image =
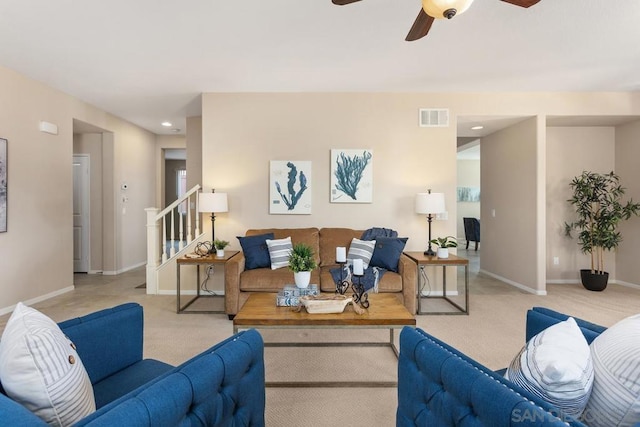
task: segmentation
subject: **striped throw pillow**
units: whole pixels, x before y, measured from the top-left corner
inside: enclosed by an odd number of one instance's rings
[[[595,379],[591,396],[582,418],[591,427],[633,426],[640,422],[640,314],[622,320],[606,330],[591,343],[591,351],[593,359],[595,374]]]
[[[292,244],[291,237],[288,237],[283,239],[272,239],[274,240],[267,239],[266,243],[268,247],[271,263],[271,269],[273,270],[288,266],[289,257],[291,252],[293,248]]]
[[[362,240],[355,238],[353,238],[348,251],[347,258],[347,262],[349,265],[353,265],[353,259],[363,259],[363,268],[367,269],[371,259],[375,248],[376,242],[375,240]]]
[[[509,366],[505,375],[508,379],[559,409],[563,415],[570,415],[577,418],[583,412],[591,393],[594,377],[594,371],[589,346],[573,317],[564,321],[553,325],[531,338]]]
[[[0,380],[8,396],[20,403],[49,424],[59,426],[70,425],[96,411],[92,385],[73,343],[63,333],[55,322],[35,309],[18,303],[6,326],[0,341]]]

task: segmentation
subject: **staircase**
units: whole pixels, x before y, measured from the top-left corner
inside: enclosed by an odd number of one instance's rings
[[[181,197],[161,211],[157,208],[150,208],[144,209],[147,213],[147,253],[146,286],[147,294],[175,294],[176,258],[188,252],[192,252],[198,242],[205,239],[200,227],[201,221],[198,205],[198,193],[202,186],[196,185],[188,191]],[[192,227],[192,222],[195,222],[195,227]],[[172,281],[172,283],[165,283],[165,281]]]

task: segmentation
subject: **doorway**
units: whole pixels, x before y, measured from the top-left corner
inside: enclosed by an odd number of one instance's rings
[[[90,269],[90,172],[90,157],[86,154],[73,155],[73,257],[74,273],[87,273]]]

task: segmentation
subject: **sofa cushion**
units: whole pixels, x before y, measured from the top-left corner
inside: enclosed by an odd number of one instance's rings
[[[630,426],[640,422],[640,315],[635,315],[620,321],[600,334],[591,344],[591,351],[594,363],[595,377],[592,394],[583,415],[585,423],[592,427],[617,426]]]
[[[144,359],[102,380],[94,385],[94,391],[96,406],[96,410],[145,384],[172,370],[174,367],[166,363],[153,359]]]
[[[378,292],[395,292],[399,293],[403,291],[403,280],[400,274],[388,271],[380,278],[378,285]],[[336,265],[330,265],[328,266],[324,266],[320,268],[320,276],[321,292],[335,292],[335,284],[330,270],[339,267]]]
[[[506,377],[526,390],[560,409],[563,414],[578,417],[583,411],[590,396],[594,377],[594,373],[590,350],[586,340],[574,319],[568,319],[551,326],[532,338],[514,359],[507,370]]]
[[[367,269],[369,265],[375,247],[376,241],[374,240],[369,241],[361,240],[357,238],[353,238],[349,247],[347,255],[347,262],[352,266],[354,259],[361,259],[363,262],[363,268]]]
[[[274,239],[274,233],[266,233],[255,235],[242,237],[240,236],[237,237],[242,248],[245,258],[245,269],[250,270],[258,268],[270,267],[270,260],[268,248],[266,242],[267,239]]]
[[[360,238],[363,232],[362,230],[356,230],[348,228],[338,228],[329,227],[320,229],[320,265],[323,266],[336,264],[336,247],[343,247],[348,248],[353,238]]]
[[[285,285],[294,285],[294,279],[293,272],[288,269],[281,269],[273,270],[269,267],[245,271],[241,276],[239,285],[241,291],[277,292],[283,289]],[[320,284],[320,274],[319,269],[314,269],[311,273],[311,284]]]
[[[313,250],[315,259],[318,264],[320,262],[319,247],[319,229],[314,227],[309,228],[286,228],[278,229],[280,228],[264,229],[251,229],[247,230],[246,235],[248,236],[260,234],[271,233],[274,235],[270,239],[282,239],[290,236],[293,245],[299,243],[303,243],[310,246]]]
[[[73,343],[65,336],[58,325],[45,315],[34,309],[19,302],[7,323],[0,342],[0,379],[7,395],[27,408],[48,423],[55,425],[70,425],[96,410],[91,382]]]
[[[371,266],[383,268],[390,271],[398,272],[398,263],[403,251],[408,238],[398,238],[380,237],[375,240],[376,243],[370,263]]]
[[[291,238],[288,237],[283,239],[267,239],[266,243],[268,247],[271,264],[271,269],[273,270],[288,266],[290,254],[293,249]]]

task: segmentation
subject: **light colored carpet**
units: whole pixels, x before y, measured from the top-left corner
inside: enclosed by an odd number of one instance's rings
[[[535,296],[473,272],[470,281],[470,316],[417,315],[417,326],[452,345],[492,369],[504,368],[524,343],[525,312],[532,306],[543,306],[608,326],[625,317],[639,312],[640,290],[611,284],[603,293],[585,291],[581,285],[549,285],[547,296]],[[135,288],[145,281],[145,269],[141,268],[118,276],[76,275],[76,290],[34,305],[57,322],[132,300],[143,305],[145,310],[145,356],[175,364],[179,364],[232,334],[232,325],[225,314],[176,314],[176,299],[170,296],[147,296],[144,289]],[[317,427],[330,426],[395,426],[396,392],[395,388],[267,388],[266,425],[276,427],[290,425]],[[268,347],[265,351],[267,381],[291,381],[303,379],[396,381],[396,360],[391,350],[383,348],[318,348],[314,347],[282,348]],[[261,330],[266,341],[330,341],[347,340],[388,341],[388,332],[384,330],[340,330],[323,331],[293,330]],[[0,316],[0,331],[4,328],[9,315]]]

